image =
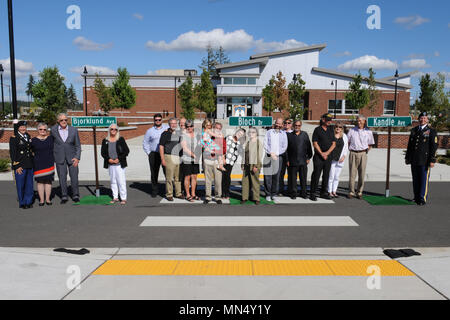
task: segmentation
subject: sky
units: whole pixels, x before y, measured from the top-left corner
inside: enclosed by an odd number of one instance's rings
[[[434,77],[439,71],[447,75],[446,86],[450,89],[450,14],[450,0],[421,1],[415,0],[380,1],[348,0],[343,1],[261,0],[190,0],[154,1],[132,0],[122,1],[100,0],[45,0],[41,1],[13,0],[15,45],[18,98],[26,100],[25,88],[30,74],[37,76],[44,67],[57,66],[65,79],[66,85],[74,84],[78,97],[82,96],[82,79],[80,74],[86,64],[90,73],[110,74],[125,66],[132,75],[151,74],[160,69],[198,69],[208,44],[214,47],[223,46],[232,62],[247,60],[253,54],[324,43],[328,46],[320,55],[320,67],[356,74],[359,70],[366,75],[369,67],[373,67],[378,78],[394,75],[397,68],[399,72],[420,71],[413,78],[412,100],[417,97],[420,76],[428,72]],[[6,70],[4,75],[6,84],[10,84],[9,41],[7,11],[7,0],[0,1],[0,61]],[[73,5],[79,8],[79,21],[73,9]],[[367,10],[374,4],[380,11]],[[5,87],[6,100],[9,95]]]

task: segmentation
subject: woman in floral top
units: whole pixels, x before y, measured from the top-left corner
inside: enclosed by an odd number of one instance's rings
[[[240,129],[232,136],[228,136],[226,139],[226,144],[225,167],[226,171],[222,174],[222,191],[224,199],[229,199],[230,197],[231,174],[234,165],[238,159],[240,154],[241,156],[244,143],[246,131],[244,129]]]

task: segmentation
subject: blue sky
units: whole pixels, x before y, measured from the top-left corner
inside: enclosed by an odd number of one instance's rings
[[[208,43],[223,45],[232,61],[247,60],[250,55],[264,51],[274,51],[297,46],[325,43],[329,46],[320,54],[320,67],[355,73],[359,70],[364,74],[369,66],[373,66],[379,77],[394,75],[396,67],[401,72],[416,70],[425,73],[447,72],[447,83],[450,78],[449,36],[450,32],[450,4],[449,0],[417,1],[364,1],[360,0],[330,1],[318,0],[314,1],[218,0],[153,1],[131,0],[125,1],[89,0],[50,0],[42,1],[14,0],[15,41],[18,77],[18,97],[23,98],[28,75],[37,73],[47,66],[58,66],[68,84],[73,83],[80,98],[82,83],[79,74],[81,67],[87,64],[92,72],[107,73],[120,67],[126,67],[131,74],[146,74],[161,69],[184,69],[197,68],[205,54],[203,47]],[[0,61],[9,69],[9,51],[6,1],[2,1],[0,8]],[[81,30],[69,30],[65,24],[70,15],[65,12],[69,5],[78,5],[81,10]],[[370,15],[365,12],[370,5],[378,5],[381,11],[381,30],[368,30],[366,23]],[[417,90],[418,76],[413,79],[413,98]],[[8,69],[5,75],[9,82]]]

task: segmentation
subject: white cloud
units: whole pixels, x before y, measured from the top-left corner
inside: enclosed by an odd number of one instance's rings
[[[203,51],[209,46],[216,48],[222,47],[227,51],[247,51],[252,48],[257,52],[274,51],[288,49],[307,45],[294,39],[287,40],[283,42],[266,42],[262,39],[256,40],[244,30],[242,29],[230,32],[226,32],[222,29],[212,29],[214,30],[196,32],[192,31],[179,35],[176,39],[170,42],[162,41],[156,42],[148,41],[146,45],[148,49],[158,51]]]
[[[393,21],[396,23],[401,25],[407,29],[411,29],[415,27],[419,26],[427,22],[430,22],[430,19],[424,18],[418,15],[414,15],[416,16],[400,17],[397,18]]]
[[[342,52],[338,52],[333,55],[336,57],[344,57],[353,55],[350,53],[352,52],[346,51]]]
[[[26,77],[30,75],[31,74],[36,75],[35,69],[34,68],[33,64],[34,63],[22,61],[24,60],[15,59],[16,76],[17,78]],[[0,60],[0,64],[2,64],[5,71],[4,72],[4,77],[6,78],[10,78],[11,74],[11,70],[10,58]]]
[[[408,56],[406,57],[409,59],[420,59],[425,58],[425,54],[413,54],[415,53],[411,54]]]
[[[96,43],[93,41],[85,38],[81,36],[79,36],[73,40],[73,44],[78,47],[79,50],[86,51],[101,51],[112,48],[113,44],[113,43],[104,44]]]
[[[107,67],[97,66],[93,66],[87,65],[87,70],[90,75],[96,75],[94,74],[105,75],[113,75],[117,72]],[[74,73],[81,74],[84,72],[84,66],[80,67],[75,67],[70,69],[70,71]]]
[[[403,61],[400,67],[403,69],[420,69],[429,68],[432,66],[428,64],[427,64],[425,59],[412,59],[404,61]]]
[[[144,18],[144,16],[142,14],[136,13],[132,15],[134,16],[133,17],[137,19],[142,21]]]
[[[387,59],[380,59],[375,56],[366,55],[361,57],[348,61],[342,64],[337,67],[342,70],[365,70],[371,68],[378,70],[393,70],[397,68],[397,63],[391,61]]]

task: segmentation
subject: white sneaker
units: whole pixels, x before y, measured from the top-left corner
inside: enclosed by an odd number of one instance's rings
[[[270,196],[267,196],[266,199],[266,201],[271,202],[272,200]]]

